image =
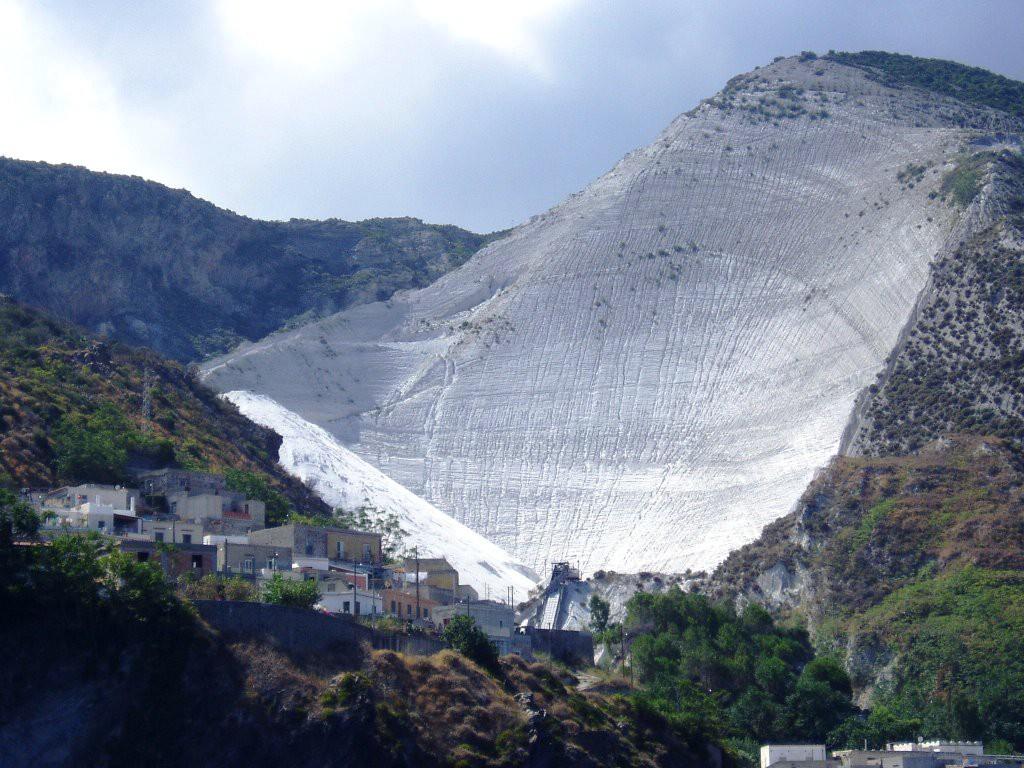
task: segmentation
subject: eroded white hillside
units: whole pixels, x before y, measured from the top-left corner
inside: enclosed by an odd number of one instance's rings
[[[459,571],[461,583],[472,585],[483,596],[487,594],[504,598],[506,587],[512,586],[524,597],[539,580],[535,574],[503,550],[401,486],[345,448],[326,432],[264,396],[244,391],[234,391],[224,394],[248,418],[277,432],[283,439],[278,459],[286,469],[313,487],[328,504],[352,510],[366,503],[397,515],[407,533],[406,546],[419,546],[421,556],[446,557]]]
[[[519,227],[432,285],[246,346],[206,366],[207,380],[217,388],[260,391],[327,430],[372,465],[540,571],[552,560],[575,560],[585,569],[677,571],[711,566],[791,507],[816,469],[835,451],[857,391],[871,380],[892,347],[926,278],[930,261],[961,226],[955,209],[929,196],[967,137],[953,104],[914,90],[891,91],[836,63],[785,60],[738,79],[720,97],[677,119],[653,144],[626,157],[613,170],[553,210]],[[897,176],[910,164],[929,166],[908,185]]]

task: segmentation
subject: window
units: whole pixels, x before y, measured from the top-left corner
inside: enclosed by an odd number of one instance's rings
[[[313,547],[312,543],[307,543],[305,546],[305,554],[308,556],[312,556],[313,552]]]
[[[360,604],[358,601],[354,601],[355,616],[360,614]]]
[[[97,526],[99,530],[103,530],[105,527],[105,521],[101,520],[97,521]]]
[[[272,557],[267,559],[267,569],[272,570],[277,570],[278,566],[277,557]]]
[[[406,609],[407,607],[407,616],[411,617],[412,615],[412,606],[411,604],[407,604]]]
[[[423,609],[423,613],[425,618],[429,618],[429,608],[424,607]]]
[[[336,545],[336,559],[340,560],[344,560],[344,546],[343,542],[339,540]]]
[[[243,573],[249,574],[254,573],[255,567],[255,561],[253,557],[247,557],[243,559],[242,565],[242,569]]]
[[[182,543],[185,544],[191,544],[192,542],[192,536],[193,535],[185,533],[187,534],[182,534]]]
[[[336,584],[333,582],[328,582],[327,587],[327,591],[330,592],[334,592],[336,589]]]
[[[343,604],[343,612],[347,614],[351,612],[350,607],[350,602],[348,601],[344,601]]]
[[[364,561],[369,561],[372,559],[371,552],[371,548],[369,544],[364,544],[363,549],[363,557]]]
[[[396,614],[396,602],[395,600],[391,600],[390,606],[390,610],[393,615]]]
[[[202,555],[196,554],[192,554],[192,569],[203,569],[203,559]]]
[[[155,532],[154,537],[156,542],[164,542],[164,532],[162,531],[159,531]]]

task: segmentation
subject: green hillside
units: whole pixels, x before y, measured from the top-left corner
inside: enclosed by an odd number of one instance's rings
[[[808,489],[795,512],[768,526],[758,541],[733,553],[715,573],[708,588],[712,595],[753,600],[773,607],[777,613],[808,625],[818,650],[844,658],[860,701],[903,718],[921,720],[920,736],[1008,742],[1024,750],[1024,611],[1024,457],[1014,444],[998,438],[951,436],[925,446],[916,455],[878,458],[837,458]]]
[[[129,480],[131,470],[173,464],[189,468],[232,473],[237,481],[255,484],[268,502],[270,517],[279,519],[292,508],[312,514],[327,512],[325,505],[299,482],[284,472],[276,462],[280,439],[276,434],[249,421],[199,382],[189,370],[150,351],[95,339],[71,326],[5,298],[0,298],[0,487],[50,487],[65,482],[86,481],[123,482]]]

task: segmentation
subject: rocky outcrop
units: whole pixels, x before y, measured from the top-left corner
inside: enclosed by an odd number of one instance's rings
[[[930,443],[912,456],[878,458],[838,457],[813,481],[793,512],[768,526],[759,539],[731,554],[699,588],[717,599],[760,603],[780,614],[801,617],[821,645],[843,654],[863,702],[869,699],[878,683],[889,676],[906,642],[895,625],[875,617],[900,590],[925,590],[970,568],[983,573],[1015,573],[1024,570],[1024,529],[1019,522],[1023,505],[1024,467],[1018,447],[999,439],[956,434]],[[933,609],[943,616],[951,607],[936,604],[916,618],[923,620]],[[972,631],[966,623],[955,631]],[[999,621],[990,614],[984,621]]]
[[[396,290],[423,286],[467,259],[488,238],[450,226],[429,225],[415,219],[376,219],[353,223],[338,220],[271,222],[248,219],[177,190],[139,178],[91,172],[83,168],[0,158],[0,291],[96,332],[133,344],[144,345],[185,362],[264,336],[290,322],[310,319],[368,301],[386,299]]]

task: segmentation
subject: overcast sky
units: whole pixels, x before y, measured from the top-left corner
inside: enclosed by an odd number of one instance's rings
[[[681,0],[500,0],[219,0],[168,2],[93,0],[0,0],[0,154],[141,175],[197,194],[229,209],[261,218],[409,216],[486,231],[510,226],[546,209],[602,173],[633,148],[649,143],[672,118],[718,90],[733,75],[798,51],[882,49],[959,60],[1024,80],[1024,2],[944,1],[685,2]]]

